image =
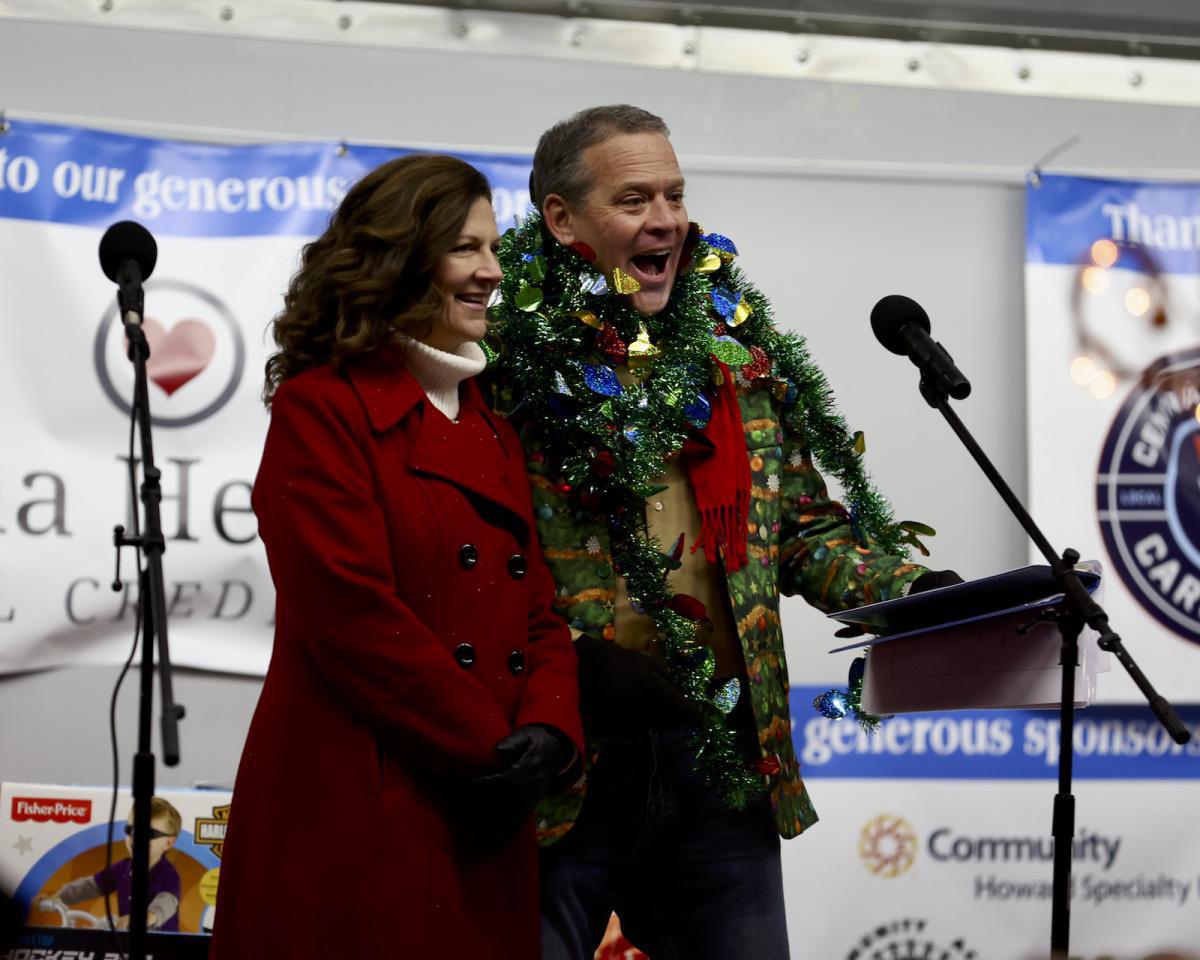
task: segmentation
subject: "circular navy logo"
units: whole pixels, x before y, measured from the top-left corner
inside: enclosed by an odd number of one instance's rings
[[[231,310],[219,298],[194,284],[171,280],[152,280],[145,283],[146,309],[143,327],[150,349],[147,371],[153,425],[163,427],[185,427],[203,421],[221,409],[237,391],[245,369],[245,345],[239,325]],[[114,301],[102,316],[93,345],[93,358],[100,387],[118,410],[128,415],[133,391],[133,367],[126,354],[124,330]]]
[[[1162,624],[1187,640],[1200,644],[1200,348],[1165,356],[1148,368],[1121,408],[1107,434],[1100,461],[1097,485],[1097,506],[1102,535],[1119,576],[1140,604]]]
[[[948,942],[932,933],[931,922],[923,918],[909,917],[897,920],[880,922],[860,937],[845,953],[845,960],[935,960],[975,960],[980,955],[961,937],[955,937]]]

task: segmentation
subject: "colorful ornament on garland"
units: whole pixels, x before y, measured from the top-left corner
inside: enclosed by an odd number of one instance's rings
[[[685,414],[692,425],[698,429],[704,429],[711,418],[712,414],[711,403],[702,392],[694,398],[684,409]]]
[[[760,346],[755,345],[748,348],[752,359],[741,367],[742,376],[748,381],[765,378],[770,375],[772,367],[771,360]]]
[[[712,355],[732,369],[736,369],[752,361],[752,354],[737,340],[730,336],[724,336],[716,339],[712,349]]]
[[[723,235],[715,233],[702,234],[701,239],[716,252],[723,262],[727,264],[737,257],[738,252],[734,242],[729,238]]]
[[[669,570],[679,569],[682,564],[682,558],[685,542],[685,535],[681,532],[670,550],[665,553],[666,565]]]
[[[715,288],[711,294],[714,305],[720,315],[728,326],[736,328],[745,322],[752,313],[752,308],[741,292],[735,292],[721,288]]]
[[[544,299],[542,290],[538,287],[526,284],[523,284],[516,296],[515,301],[516,306],[520,309],[527,312],[532,312],[538,309],[541,305]]]
[[[588,243],[581,241],[575,241],[568,248],[589,263],[595,263],[597,256],[596,251]]]
[[[642,380],[647,378],[653,370],[654,363],[660,352],[659,348],[650,341],[648,332],[645,324],[640,324],[639,332],[636,340],[628,346],[628,365],[630,373]]]
[[[670,600],[668,604],[673,611],[689,620],[696,622],[701,622],[708,619],[707,608],[703,602],[690,594],[676,593]]]
[[[600,450],[592,457],[592,468],[594,473],[601,478],[609,478],[614,474],[617,468],[617,462],[612,452],[608,450]]]
[[[866,659],[859,656],[852,662],[849,673],[847,689],[843,691],[832,689],[824,692],[816,697],[813,702],[814,708],[823,716],[833,720],[839,720],[851,715],[866,732],[873,732],[880,726],[882,719],[866,712],[862,708],[862,693],[865,675]]]
[[[612,272],[612,287],[619,295],[630,295],[639,292],[641,288],[639,281],[626,273],[619,268],[614,268]]]
[[[595,340],[595,347],[614,363],[618,364],[626,362],[628,354],[628,348],[625,342],[620,338],[612,324],[605,322],[600,327]]]
[[[715,693],[713,699],[718,710],[725,715],[730,714],[736,706],[741,694],[741,683],[739,678],[735,677],[722,684]]]
[[[594,312],[587,310],[570,311],[567,315],[575,317],[583,323],[598,330],[602,329],[604,325]]]
[[[589,389],[595,393],[610,397],[621,395],[622,388],[616,373],[607,365],[600,363],[585,363],[584,368],[584,380]]]

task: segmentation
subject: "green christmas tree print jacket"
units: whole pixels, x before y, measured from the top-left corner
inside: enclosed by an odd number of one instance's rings
[[[752,484],[748,528],[748,563],[725,578],[744,658],[762,758],[760,763],[779,832],[786,839],[797,835],[818,820],[804,784],[793,744],[788,697],[788,676],[779,611],[779,595],[800,595],[823,612],[832,612],[899,596],[926,568],[859,541],[843,504],[831,499],[802,435],[784,421],[782,405],[766,380],[738,380],[737,388]],[[561,479],[543,452],[542,431],[553,430],[553,423],[521,424],[534,501],[534,510],[543,552],[557,585],[556,609],[577,630],[612,639],[614,573],[605,516],[585,510],[561,488]],[[586,774],[571,790],[542,802],[537,812],[539,840],[546,845],[565,835],[575,821],[586,790]]]

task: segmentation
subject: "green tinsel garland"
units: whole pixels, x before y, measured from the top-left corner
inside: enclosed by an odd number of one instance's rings
[[[501,347],[490,355],[501,383],[501,403],[523,419],[555,426],[544,432],[549,471],[601,509],[608,518],[614,567],[625,578],[631,602],[652,618],[673,678],[683,693],[700,707],[702,719],[693,736],[702,772],[731,808],[740,809],[762,789],[762,778],[735,753],[733,733],[712,694],[713,656],[700,637],[700,625],[671,610],[670,561],[646,527],[644,501],[657,490],[666,457],[678,451],[695,424],[697,402],[715,376],[714,355],[735,370],[754,359],[750,347],[766,353],[773,385],[784,398],[784,422],[803,436],[822,470],[838,479],[849,505],[855,533],[902,557],[912,536],[893,522],[890,510],[863,472],[857,440],[834,408],[826,379],[809,357],[802,338],[774,329],[770,304],[731,263],[733,246],[722,238],[719,247],[698,239],[693,263],[713,265],[723,250],[721,266],[714,272],[688,271],[676,281],[666,308],[655,316],[641,316],[625,298],[611,291],[593,264],[544,235],[540,217],[532,216],[502,237],[498,254],[503,271],[501,303],[492,310],[492,340]],[[603,324],[625,344],[632,344],[643,329],[659,350],[640,383],[613,388],[611,361],[601,352],[599,329]],[[728,300],[744,299],[752,312],[736,329],[717,327],[713,290]]]

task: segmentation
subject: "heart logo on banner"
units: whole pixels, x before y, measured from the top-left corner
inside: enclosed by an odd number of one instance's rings
[[[205,370],[215,353],[216,337],[207,325],[198,319],[188,318],[179,321],[168,332],[153,318],[147,316],[142,324],[150,349],[150,357],[147,363],[147,377],[169,396]]]

